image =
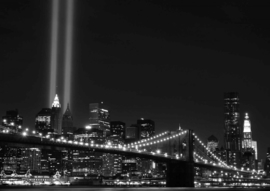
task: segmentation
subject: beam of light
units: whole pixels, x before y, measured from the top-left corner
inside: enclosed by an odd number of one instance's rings
[[[54,97],[56,93],[56,83],[57,65],[57,55],[58,37],[58,24],[59,6],[59,0],[52,0],[52,15],[51,42],[51,46],[50,71],[50,79],[49,106],[50,106],[53,101]]]
[[[67,7],[66,15],[67,13],[66,19],[67,17],[66,24],[66,30],[65,43],[66,41],[65,48],[65,59],[64,63],[65,67],[64,80],[64,99],[63,103],[65,108],[69,102],[70,104],[71,85],[71,72],[72,54],[72,34],[73,8],[73,0],[67,0]]]

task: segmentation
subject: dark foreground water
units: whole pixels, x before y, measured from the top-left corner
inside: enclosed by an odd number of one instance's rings
[[[0,191],[10,191],[14,190],[19,191],[17,190],[24,191],[126,191],[124,190],[133,191],[157,191],[155,190],[162,191],[171,191],[169,190],[176,191],[192,191],[190,190],[199,191],[208,191],[206,190],[215,191],[223,191],[227,190],[234,191],[239,190],[244,191],[249,191],[268,190],[270,191],[270,187],[268,188],[177,188],[151,187],[135,188],[125,187],[121,188],[117,187],[117,188],[114,187],[110,188],[90,187],[76,187],[72,186],[66,187],[49,186],[43,187],[16,187],[8,186],[6,187],[0,187]]]

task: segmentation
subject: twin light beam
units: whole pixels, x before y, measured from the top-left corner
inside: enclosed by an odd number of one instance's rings
[[[64,64],[64,94],[63,105],[66,106],[70,102],[71,86],[71,75],[72,53],[72,34],[73,12],[73,0],[66,0],[64,1],[66,10],[65,21],[66,19],[65,26],[65,41]],[[54,97],[57,93],[56,89],[57,85],[57,78],[58,52],[58,45],[59,37],[58,39],[59,27],[59,23],[60,5],[59,7],[60,0],[52,0],[52,19],[51,42],[51,47],[50,70],[50,87],[49,100],[49,104],[50,106],[53,101]]]

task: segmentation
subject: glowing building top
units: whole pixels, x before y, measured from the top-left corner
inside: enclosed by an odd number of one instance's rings
[[[243,138],[242,147],[246,149],[248,149],[252,148],[252,136],[251,125],[250,120],[247,112],[245,115],[245,117],[243,131]]]
[[[248,114],[247,112],[245,115],[244,125],[244,129],[243,132],[246,133],[252,132],[251,131],[251,126]]]
[[[57,93],[52,104],[52,107],[55,107],[60,108],[61,107],[58,96],[57,97]]]

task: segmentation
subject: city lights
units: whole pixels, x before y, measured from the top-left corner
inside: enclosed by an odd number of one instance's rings
[[[87,129],[91,129],[93,127],[89,125],[88,124],[85,128]]]

